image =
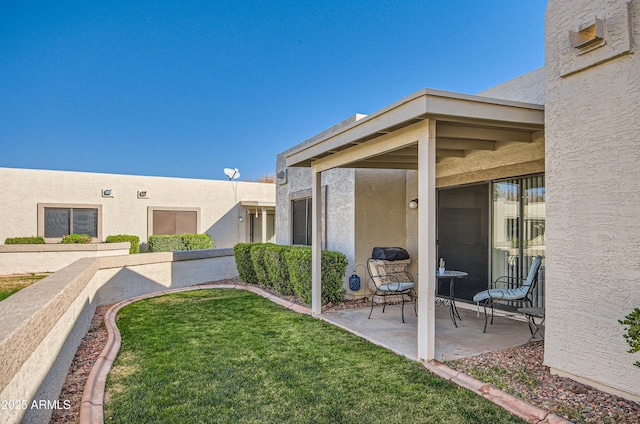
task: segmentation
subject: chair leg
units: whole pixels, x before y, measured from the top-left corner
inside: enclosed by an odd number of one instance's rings
[[[370,319],[373,309],[374,303],[375,293],[373,293],[371,299],[371,306],[370,313],[368,319]]]
[[[404,314],[404,306],[405,302],[404,298],[404,294],[402,295],[401,296],[402,300],[402,304],[401,311],[402,322],[405,323]]]
[[[416,316],[418,316],[417,309],[417,295],[415,291],[415,290],[412,289],[413,293],[414,305],[414,311]]]
[[[484,315],[485,321],[484,326],[483,333],[486,333],[487,323],[488,319],[487,310],[487,303],[485,300],[484,305]]]

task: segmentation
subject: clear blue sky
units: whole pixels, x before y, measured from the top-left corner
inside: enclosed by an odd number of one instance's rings
[[[544,16],[546,0],[474,0],[264,1],[213,0],[205,1],[1,1],[0,9],[0,167],[31,168],[211,179],[225,179],[223,167],[239,167],[242,181],[274,173],[277,154],[356,113],[369,114],[424,87],[473,94],[544,65]]]

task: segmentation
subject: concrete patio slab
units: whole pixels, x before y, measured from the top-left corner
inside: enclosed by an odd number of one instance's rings
[[[454,326],[449,316],[449,306],[436,305],[436,334],[435,359],[441,362],[478,355],[492,351],[500,350],[524,344],[529,339],[530,333],[526,322],[509,318],[496,316],[494,324],[487,327],[487,333],[483,333],[484,317],[482,310],[477,318],[476,311],[459,307],[458,310],[462,319],[458,321],[458,327]],[[382,306],[375,306],[369,320],[369,308],[353,309],[321,313],[321,318],[333,324],[346,329],[367,339],[374,343],[385,347],[410,359],[417,360],[417,320],[412,305],[405,305],[405,323],[402,323],[400,306],[388,305],[382,314]]]

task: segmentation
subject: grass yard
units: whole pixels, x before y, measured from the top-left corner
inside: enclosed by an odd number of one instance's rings
[[[122,337],[122,347],[107,380],[104,410],[105,422],[136,423],[442,423],[517,423],[524,422],[483,398],[432,375],[419,365],[319,320],[295,313],[250,292],[228,289],[215,289],[184,292],[136,302],[119,311],[118,324]]]
[[[0,301],[6,298],[24,288],[50,275],[50,273],[39,274],[33,273],[29,273],[31,274],[17,275],[0,276]]]

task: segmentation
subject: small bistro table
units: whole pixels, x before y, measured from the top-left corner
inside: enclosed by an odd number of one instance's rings
[[[450,313],[450,317],[455,326],[455,327],[459,327],[457,325],[456,319],[461,320],[461,318],[457,310],[455,303],[454,291],[454,287],[455,279],[464,277],[468,275],[468,273],[461,271],[454,271],[446,270],[442,273],[436,270],[436,279],[443,279],[450,278],[450,285],[449,298],[445,300],[449,302]]]

